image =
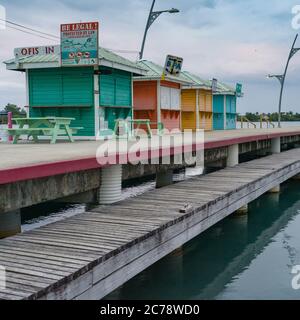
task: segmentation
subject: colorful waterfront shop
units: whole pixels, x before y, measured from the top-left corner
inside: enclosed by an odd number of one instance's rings
[[[181,97],[182,111],[182,129],[191,129],[195,130],[197,129],[212,130],[212,91],[211,82],[203,79],[198,76],[187,71],[183,71],[181,75],[193,84],[183,86]]]
[[[218,82],[217,89],[213,95],[213,130],[227,130],[236,129],[237,115],[237,95],[238,97],[237,90],[223,83]],[[242,92],[238,95],[242,96]]]
[[[78,134],[77,138],[94,139],[100,133],[104,133],[110,129],[114,129],[115,120],[132,118],[133,96],[133,76],[141,76],[146,74],[146,70],[137,64],[106,49],[100,47],[98,52],[99,58],[97,66],[71,66],[61,67],[61,61],[60,46],[46,46],[48,47],[22,48],[16,50],[22,55],[5,62],[7,69],[24,72],[26,76],[26,89],[28,112],[30,117],[44,117],[51,116],[76,118],[72,123],[72,126],[84,128]]]
[[[171,74],[166,75],[164,80],[161,79],[164,71],[164,68],[150,61],[143,60],[138,62],[139,67],[148,71],[145,76],[138,76],[134,77],[134,83],[133,87],[134,97],[134,119],[151,119],[151,129],[157,129],[157,124],[161,122],[166,130],[181,129],[181,89],[183,85],[190,85],[193,83],[180,74],[177,76],[169,75]]]

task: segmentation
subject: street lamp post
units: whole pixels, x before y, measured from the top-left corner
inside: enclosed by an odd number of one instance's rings
[[[295,48],[295,46],[298,36],[298,34],[296,35],[289,54],[284,72],[282,75],[268,75],[268,78],[275,78],[279,81],[281,86],[279,99],[279,103],[278,122],[278,127],[281,128],[281,116],[282,98],[283,92],[286,76],[289,64],[291,59],[300,49],[300,48]]]
[[[156,0],[153,0],[149,14],[145,30],[141,49],[139,57],[141,61],[142,57],[143,58],[144,49],[147,35],[148,30],[153,23],[161,14],[166,12],[169,13],[177,13],[180,11],[177,9],[173,8],[168,10],[158,11],[153,11]]]

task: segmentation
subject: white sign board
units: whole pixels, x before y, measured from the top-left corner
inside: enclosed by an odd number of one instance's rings
[[[178,57],[170,55],[168,55],[166,59],[166,61],[163,74],[163,78],[168,75],[178,76],[180,74],[182,67],[183,62],[183,58]]]
[[[47,46],[30,47],[26,47],[18,48],[14,49],[14,54],[16,58],[20,58],[34,56],[57,54],[59,55],[60,53],[60,46],[54,45],[51,45]]]

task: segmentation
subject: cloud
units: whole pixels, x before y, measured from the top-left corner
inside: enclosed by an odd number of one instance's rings
[[[232,84],[242,80],[246,93],[245,98],[239,100],[239,112],[248,110],[259,111],[262,103],[265,110],[276,110],[278,94],[278,82],[265,79],[267,73],[281,73],[295,32],[291,27],[291,8],[296,2],[292,0],[271,0],[267,1],[255,0],[156,0],[155,11],[175,7],[182,11],[178,14],[164,14],[149,28],[144,57],[163,64],[166,54],[170,53],[184,57],[184,68],[208,78],[216,77]],[[100,20],[100,44],[105,47],[117,49],[139,50],[150,5],[152,0],[88,0],[84,1],[74,0],[46,1],[29,0],[25,2],[20,0],[0,0],[7,10],[7,19],[59,36],[59,23],[79,21]],[[9,102],[16,103],[21,106],[26,105],[24,74],[5,70],[5,65],[0,65],[0,107]],[[55,42],[19,32],[10,28],[5,31],[0,31],[0,57],[1,61],[12,57],[14,47],[49,44]],[[300,53],[292,59],[288,75],[286,92],[283,104],[287,108],[293,106],[296,111],[298,98],[296,85],[299,81]],[[124,55],[135,60],[138,54]]]

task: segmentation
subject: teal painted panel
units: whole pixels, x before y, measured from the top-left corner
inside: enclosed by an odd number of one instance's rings
[[[213,129],[216,130],[224,130],[224,114],[222,113],[213,113]]]
[[[119,106],[131,106],[132,102],[131,101],[132,88],[131,87],[131,78],[129,77],[123,78],[125,77],[120,77],[116,79],[116,105]]]
[[[226,98],[226,112],[229,113],[236,113],[236,96],[231,95],[227,95]]]
[[[29,70],[29,96],[30,106],[94,106],[93,79],[93,68],[54,68],[52,69],[35,69]]]
[[[48,74],[39,73],[35,72],[33,74],[30,70],[29,77],[29,89],[30,105],[33,106],[61,105],[63,104],[62,93],[62,79],[60,75],[52,73]]]
[[[77,119],[71,122],[71,127],[84,127],[84,129],[79,131],[77,135],[80,136],[95,136],[94,112],[94,108],[91,107],[87,108],[78,107],[70,108],[64,107],[54,108],[48,107],[50,108],[30,108],[30,117],[45,117],[49,116],[64,117],[72,117]]]
[[[113,75],[101,75],[100,78],[100,105],[103,106],[114,106],[115,104],[115,94],[116,90],[115,85],[115,79]]]
[[[109,122],[108,123],[108,128],[112,130],[114,129],[115,125],[115,120],[120,119],[125,119],[129,117],[131,118],[132,116],[132,109],[128,108],[122,108],[106,107],[105,110],[105,121]]]
[[[222,95],[214,95],[213,98],[213,112],[216,113],[224,113],[224,96]]]
[[[100,70],[102,73],[100,76],[100,105],[103,106],[119,107],[121,106],[128,107],[132,107],[132,74],[121,70],[112,69],[112,68],[101,67]]]
[[[228,113],[226,115],[226,129],[230,130],[235,129],[236,129],[236,114]]]
[[[30,117],[44,117],[48,116],[67,117],[72,117],[77,120],[71,122],[71,126],[76,127],[85,127],[77,133],[80,136],[95,136],[94,105],[94,91],[93,68],[52,68],[50,69],[34,69],[29,71],[29,90],[30,112]],[[33,107],[35,106],[42,106],[41,108]]]

